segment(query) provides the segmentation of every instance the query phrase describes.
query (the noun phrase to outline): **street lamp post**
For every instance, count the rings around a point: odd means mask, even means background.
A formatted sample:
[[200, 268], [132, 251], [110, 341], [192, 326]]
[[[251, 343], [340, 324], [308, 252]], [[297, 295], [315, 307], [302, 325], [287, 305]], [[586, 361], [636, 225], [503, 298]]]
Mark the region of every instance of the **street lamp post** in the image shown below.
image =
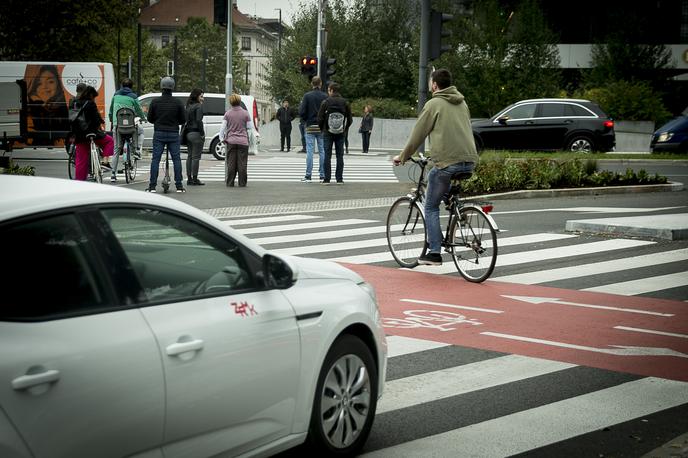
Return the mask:
[[274, 9], [279, 11], [279, 25], [278, 44], [278, 49], [281, 53], [282, 30], [282, 9], [280, 8], [276, 8]]

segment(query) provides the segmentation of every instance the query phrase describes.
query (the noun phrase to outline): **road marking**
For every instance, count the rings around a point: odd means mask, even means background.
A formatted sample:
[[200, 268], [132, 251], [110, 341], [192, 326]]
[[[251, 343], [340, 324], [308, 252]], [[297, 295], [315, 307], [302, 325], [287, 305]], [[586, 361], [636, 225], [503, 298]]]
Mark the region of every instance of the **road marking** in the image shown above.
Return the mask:
[[[258, 234], [275, 232], [300, 231], [305, 229], [326, 228], [326, 227], [352, 225], [372, 223], [377, 221], [358, 219], [344, 219], [342, 220], [330, 220], [313, 222], [296, 224], [278, 225], [239, 229], [242, 234]], [[301, 240], [310, 240], [310, 234], [299, 234]]]
[[600, 213], [644, 213], [685, 208], [685, 206], [678, 206], [674, 207], [644, 208], [603, 207], [578, 207], [558, 208], [538, 209], [511, 211], [503, 211], [505, 212], [495, 211], [491, 212], [491, 214], [499, 215], [516, 214], [543, 212], [577, 212]]
[[[650, 241], [621, 239], [603, 240], [602, 241], [545, 249], [497, 255], [496, 267], [500, 267], [523, 264], [533, 262], [541, 262], [545, 260], [556, 259], [567, 257], [580, 256], [590, 254], [597, 254], [601, 252], [633, 248], [641, 246], [655, 244], [656, 242]], [[413, 270], [436, 274], [443, 274], [456, 272], [456, 268], [452, 262], [446, 262], [441, 266], [419, 266]], [[497, 243], [500, 248], [502, 244], [501, 238]]]
[[293, 215], [276, 216], [268, 217], [246, 218], [246, 216], [242, 216], [227, 218], [219, 218], [224, 222], [233, 227], [241, 225], [260, 224], [280, 222], [299, 220], [321, 219], [321, 216], [292, 214]]
[[611, 346], [615, 348], [599, 348], [546, 340], [491, 332], [482, 332], [481, 335], [496, 337], [539, 344], [584, 351], [594, 352], [619, 356], [672, 356], [684, 358], [688, 358], [688, 355], [668, 348], [648, 347], [643, 347], [616, 345]]
[[582, 291], [601, 292], [626, 296], [637, 295], [657, 291], [680, 287], [688, 285], [688, 271], [683, 271], [670, 274], [616, 283], [583, 289]]
[[522, 453], [599, 430], [606, 427], [618, 424], [688, 403], [688, 383], [671, 380], [649, 377], [508, 415], [375, 451], [361, 456], [370, 457], [387, 457], [404, 458], [408, 457], [477, 456], [509, 456]]
[[399, 336], [387, 336], [386, 338], [388, 346], [388, 358], [410, 354], [449, 346], [450, 344], [421, 339]]
[[684, 334], [673, 333], [662, 331], [637, 328], [621, 326], [615, 326], [614, 329], [624, 330], [629, 331], [636, 332], [653, 334], [666, 336], [673, 337], [684, 338], [688, 339], [688, 335]]
[[591, 304], [587, 304], [565, 301], [555, 298], [521, 296], [501, 295], [503, 297], [533, 304], [539, 304], [548, 303], [562, 305], [567, 305], [579, 307], [608, 310], [632, 313], [644, 314], [667, 317], [671, 317], [675, 315], [638, 309], [624, 308]]
[[386, 382], [384, 396], [381, 397], [377, 407], [377, 414], [413, 406], [496, 386], [510, 383], [575, 367], [575, 365], [567, 363], [517, 355], [508, 355], [446, 369], [421, 374]]
[[646, 267], [662, 264], [688, 260], [688, 249], [681, 249], [665, 252], [636, 256], [608, 261], [579, 265], [568, 267], [491, 278], [491, 280], [524, 284], [536, 284], [581, 277]]
[[400, 299], [401, 302], [417, 303], [418, 304], [432, 305], [451, 308], [467, 310], [477, 311], [481, 312], [499, 314], [504, 313], [504, 311], [493, 309], [489, 309], [458, 305], [450, 304], [428, 301], [412, 299]]

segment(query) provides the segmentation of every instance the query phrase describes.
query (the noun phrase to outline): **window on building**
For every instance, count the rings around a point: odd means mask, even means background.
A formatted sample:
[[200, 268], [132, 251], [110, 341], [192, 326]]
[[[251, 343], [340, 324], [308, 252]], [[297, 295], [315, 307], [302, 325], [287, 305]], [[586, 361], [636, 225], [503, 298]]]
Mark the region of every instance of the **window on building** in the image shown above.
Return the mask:
[[242, 44], [241, 49], [244, 50], [251, 50], [251, 38], [249, 37], [242, 37]]
[[169, 35], [162, 35], [161, 38], [161, 47], [164, 48], [168, 46], [170, 41], [170, 39]]

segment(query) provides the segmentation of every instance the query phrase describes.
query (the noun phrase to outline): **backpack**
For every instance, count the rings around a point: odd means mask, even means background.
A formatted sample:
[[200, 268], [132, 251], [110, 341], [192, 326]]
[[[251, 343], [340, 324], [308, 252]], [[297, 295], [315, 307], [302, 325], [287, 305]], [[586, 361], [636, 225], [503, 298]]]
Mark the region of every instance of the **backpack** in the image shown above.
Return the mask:
[[135, 117], [135, 113], [131, 108], [127, 107], [122, 107], [117, 110], [116, 115], [116, 119], [117, 123], [116, 127], [117, 131], [120, 135], [132, 135], [136, 133]]
[[79, 107], [76, 103], [71, 106], [69, 112], [69, 121], [71, 130], [74, 134], [81, 135], [86, 134], [89, 128], [89, 124], [84, 111], [83, 110], [88, 102], [86, 102]]
[[341, 113], [337, 112], [333, 112], [328, 114], [328, 132], [332, 134], [340, 134], [344, 133], [345, 127], [345, 116]]

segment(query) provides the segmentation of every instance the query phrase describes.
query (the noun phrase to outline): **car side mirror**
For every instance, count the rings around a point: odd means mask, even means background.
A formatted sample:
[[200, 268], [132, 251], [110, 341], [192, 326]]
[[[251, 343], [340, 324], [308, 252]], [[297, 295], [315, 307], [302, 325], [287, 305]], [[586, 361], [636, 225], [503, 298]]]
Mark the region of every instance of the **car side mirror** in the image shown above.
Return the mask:
[[503, 125], [506, 125], [508, 120], [510, 119], [509, 116], [503, 116], [499, 118], [498, 117], [498, 122]]
[[268, 253], [263, 256], [262, 261], [262, 275], [264, 284], [266, 288], [283, 289], [287, 289], [295, 284], [297, 277], [296, 273], [286, 261], [274, 255]]

